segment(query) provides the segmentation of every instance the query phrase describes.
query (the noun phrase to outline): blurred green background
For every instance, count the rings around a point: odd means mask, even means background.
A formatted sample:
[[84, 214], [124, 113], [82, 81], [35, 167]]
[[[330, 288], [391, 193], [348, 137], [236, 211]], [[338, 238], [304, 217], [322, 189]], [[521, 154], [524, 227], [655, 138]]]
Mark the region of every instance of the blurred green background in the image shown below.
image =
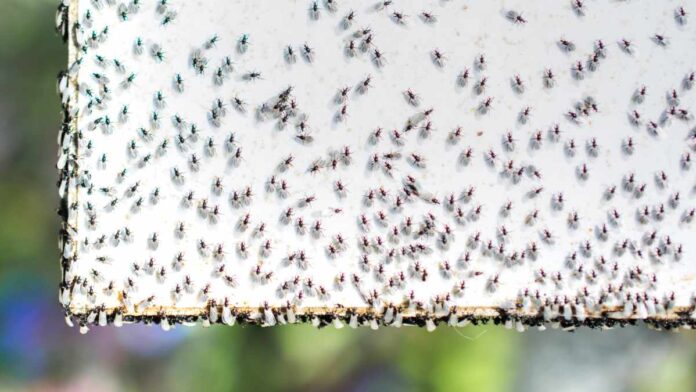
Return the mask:
[[518, 333], [493, 326], [468, 327], [456, 330], [444, 327], [432, 333], [413, 328], [369, 330], [331, 329], [316, 330], [308, 326], [290, 326], [267, 329], [251, 327], [178, 328], [165, 334], [158, 327], [94, 328], [85, 337], [65, 325], [57, 300], [59, 268], [56, 244], [58, 224], [55, 160], [57, 131], [60, 119], [55, 84], [57, 72], [66, 65], [66, 48], [52, 30], [57, 0], [0, 0], [0, 391], [82, 391], [159, 390], [179, 391], [282, 390], [408, 391], [412, 390], [471, 391], [696, 391], [696, 333], [655, 332], [642, 327], [607, 331], [584, 330], [573, 333], [554, 331]]

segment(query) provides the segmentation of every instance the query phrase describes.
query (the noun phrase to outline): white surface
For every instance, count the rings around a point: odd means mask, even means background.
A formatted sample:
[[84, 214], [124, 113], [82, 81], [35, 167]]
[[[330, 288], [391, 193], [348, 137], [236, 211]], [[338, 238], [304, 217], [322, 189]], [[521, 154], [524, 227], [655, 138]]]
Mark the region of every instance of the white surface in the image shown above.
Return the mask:
[[[165, 27], [150, 1], [126, 22], [119, 22], [115, 5], [94, 9], [89, 1], [78, 1], [80, 19], [89, 8], [95, 21], [86, 33], [109, 26], [109, 39], [84, 55], [78, 77], [81, 84], [99, 91], [92, 72], [107, 74], [113, 93], [104, 110], [85, 111], [88, 96], [79, 94], [79, 129], [94, 146], [90, 156], [79, 147], [80, 169], [90, 171], [95, 193], [78, 188], [77, 239], [92, 243], [103, 234], [109, 239], [101, 249], [80, 246], [67, 277], [85, 276], [97, 295], [92, 298], [74, 289], [69, 306], [76, 311], [104, 304], [107, 308], [123, 306], [118, 294], [131, 276], [139, 288], [129, 293], [135, 304], [154, 294], [153, 308], [136, 310], [205, 308], [202, 287], [211, 284], [208, 298], [240, 307], [281, 306], [289, 301], [301, 307], [367, 307], [365, 297], [374, 290], [381, 294], [379, 304], [401, 304], [410, 291], [430, 310], [437, 295], [452, 294], [449, 305], [469, 307], [508, 307], [525, 288], [544, 297], [584, 301], [581, 291], [585, 287], [594, 302], [609, 285], [624, 286], [620, 300], [610, 296], [606, 305], [622, 305], [626, 295], [646, 294], [664, 304], [664, 298], [674, 291], [677, 306], [690, 306], [696, 287], [694, 281], [696, 246], [694, 226], [681, 222], [684, 212], [694, 207], [694, 173], [681, 167], [681, 154], [693, 150], [693, 121], [674, 119], [653, 137], [644, 125], [632, 127], [627, 115], [635, 109], [647, 120], [657, 121], [668, 106], [665, 93], [676, 88], [681, 97], [680, 108], [693, 109], [696, 92], [683, 90], [682, 79], [695, 68], [696, 22], [679, 25], [673, 15], [679, 1], [586, 1], [586, 16], [577, 16], [567, 1], [399, 1], [381, 12], [364, 2], [341, 1], [335, 14], [322, 5], [319, 20], [311, 19], [307, 1], [171, 1], [177, 19]], [[260, 104], [273, 98], [291, 84], [300, 114], [306, 115], [314, 142], [304, 146], [295, 141], [297, 119], [280, 131], [274, 118], [261, 121], [254, 115]], [[414, 198], [399, 212], [391, 208], [407, 174], [417, 178], [421, 189], [442, 201], [475, 185], [473, 200], [456, 202], [466, 214], [481, 204], [482, 217], [458, 225], [449, 209]], [[404, 256], [387, 263], [384, 253], [370, 251], [371, 271], [361, 270], [359, 240], [364, 235], [372, 242], [379, 235], [390, 249], [418, 242], [428, 244], [433, 252], [416, 257], [429, 274], [425, 283], [410, 274], [415, 260]], [[389, 230], [410, 215], [418, 227], [427, 212], [434, 214], [438, 233], [447, 223], [455, 233], [449, 250], [437, 248], [434, 237], [418, 239], [401, 234], [399, 244], [389, 243]], [[523, 252], [532, 240], [540, 246], [538, 258], [510, 267], [501, 259], [467, 247], [467, 238], [479, 231], [483, 242], [500, 243], [497, 234], [502, 224], [511, 232], [504, 253]], [[346, 57], [344, 48], [354, 31], [369, 25], [375, 44], [387, 59], [383, 67], [376, 67], [369, 52]], [[418, 129], [407, 133], [405, 146], [395, 146], [388, 134], [427, 108], [435, 108], [430, 118], [435, 130], [429, 138], [420, 138]], [[226, 273], [236, 276], [237, 287], [231, 288], [212, 272], [221, 262], [200, 255], [196, 244], [202, 239], [211, 246], [224, 244]], [[605, 43], [607, 55], [595, 72], [587, 71], [583, 80], [573, 79], [570, 68], [578, 61], [585, 63], [599, 38]], [[345, 147], [353, 149], [352, 164], [308, 174], [311, 163]], [[174, 114], [198, 126], [201, 135], [182, 152], [175, 144]], [[310, 225], [319, 218], [325, 228], [318, 239], [278, 220], [289, 206]], [[393, 176], [366, 167], [371, 154], [399, 151], [404, 157], [394, 161]], [[574, 125], [564, 114], [588, 95], [594, 98], [600, 110]], [[543, 176], [539, 180], [525, 174], [517, 184], [500, 173], [508, 159], [519, 165], [534, 165]], [[218, 44], [204, 52], [210, 67], [200, 76], [190, 66], [191, 53], [217, 34]], [[669, 254], [656, 263], [648, 254], [667, 236], [684, 250], [680, 261]], [[665, 204], [665, 218], [641, 224], [634, 218], [638, 207]], [[160, 129], [154, 130], [148, 120], [156, 90], [167, 96]], [[152, 259], [168, 273], [163, 283], [150, 274], [133, 275], [132, 266]], [[327, 288], [328, 298], [301, 285], [280, 295], [278, 287], [296, 276]], [[227, 55], [234, 60], [234, 70], [220, 87], [214, 83], [212, 73]], [[623, 190], [622, 178], [629, 172], [648, 187], [640, 199]], [[232, 165], [224, 140], [233, 131], [244, 154], [237, 168]], [[208, 113], [217, 97], [226, 103], [227, 113], [218, 129], [208, 121]], [[265, 183], [273, 175], [291, 185], [287, 199], [266, 191]], [[200, 215], [196, 206], [204, 198], [223, 213], [215, 225]], [[251, 186], [254, 196], [251, 205], [233, 208], [229, 194]], [[350, 87], [345, 121], [337, 121], [336, 92], [343, 86]], [[338, 232], [345, 237], [348, 249], [332, 260], [325, 249]], [[188, 274], [194, 282], [193, 292], [176, 301], [170, 293]], [[89, 129], [88, 123], [107, 114], [114, 123], [113, 134]], [[363, 202], [366, 191], [382, 186], [390, 195], [368, 208]], [[306, 270], [285, 262], [287, 254], [303, 249], [310, 260]], [[95, 54], [123, 62], [126, 74], [95, 64]], [[630, 251], [619, 257], [612, 248], [625, 239], [634, 240], [643, 258]], [[587, 272], [576, 277], [565, 263], [573, 251]], [[133, 241], [114, 245], [110, 237], [127, 226], [133, 233]], [[402, 271], [406, 276], [404, 287], [385, 292], [386, 281]], [[414, 168], [405, 157], [414, 151], [428, 159], [425, 169]], [[551, 68], [558, 78], [555, 88], [545, 88], [541, 80], [545, 68]], [[599, 270], [594, 263], [602, 255], [619, 269], [616, 274]], [[97, 189], [111, 186], [120, 203], [110, 212], [105, 208], [111, 199]], [[251, 276], [256, 264], [274, 276], [265, 284]], [[86, 202], [93, 204], [98, 216], [96, 228], [88, 228]], [[507, 10], [521, 11], [528, 23], [516, 25], [505, 17]], [[410, 88], [420, 96], [420, 107], [409, 106], [402, 93]], [[622, 37], [633, 41], [638, 49], [631, 56], [617, 46]], [[517, 94], [510, 85], [516, 73], [526, 82], [526, 92]], [[354, 8], [357, 21], [347, 30], [341, 27], [341, 18]], [[643, 84], [649, 93], [642, 104], [632, 103], [631, 96]], [[482, 116], [477, 105], [487, 96], [494, 98], [492, 111]], [[305, 42], [317, 52], [311, 64], [298, 53]], [[550, 199], [560, 191], [567, 198], [562, 210], [553, 210]], [[477, 95], [472, 87], [484, 74], [490, 83], [484, 94]], [[166, 57], [160, 64], [149, 54], [152, 44], [160, 44]], [[509, 130], [517, 141], [514, 151], [506, 151], [501, 140]], [[538, 129], [545, 137], [539, 150], [529, 147], [529, 139]], [[469, 166], [460, 165], [457, 159], [466, 146], [474, 150]], [[289, 65], [282, 54], [288, 44], [298, 52], [297, 62]], [[185, 93], [177, 93], [171, 84], [177, 72], [185, 78]], [[556, 43], [564, 37], [577, 45], [575, 52], [564, 53]], [[247, 102], [247, 113], [236, 112], [230, 101], [235, 95]], [[363, 95], [353, 89], [369, 74], [373, 87]], [[448, 144], [448, 134], [459, 125], [464, 133], [457, 145]], [[557, 123], [563, 132], [558, 143], [548, 140], [547, 131]], [[186, 265], [178, 272], [171, 267], [178, 251], [186, 254]], [[607, 241], [598, 240], [594, 228], [605, 223], [611, 232]], [[666, 188], [658, 188], [654, 176], [663, 169], [670, 177]], [[294, 165], [284, 173], [276, 170], [280, 161], [292, 153]], [[447, 57], [443, 68], [435, 65], [430, 54], [437, 48]], [[585, 145], [594, 137], [601, 146], [597, 157], [590, 156]], [[245, 54], [238, 53], [237, 40], [247, 33], [251, 42]], [[385, 136], [376, 146], [369, 143], [370, 133], [381, 126]], [[180, 202], [190, 189], [196, 193], [195, 205], [186, 209]], [[138, 76], [130, 89], [124, 91], [119, 83], [132, 71]], [[429, 25], [416, 15], [425, 10], [435, 13], [438, 22]], [[264, 239], [272, 241], [272, 253], [264, 258], [257, 252]], [[467, 87], [457, 85], [457, 75], [467, 67], [471, 76]], [[334, 192], [333, 182], [344, 181], [349, 191], [343, 199]], [[578, 229], [568, 228], [567, 217], [574, 210], [581, 216]], [[193, 173], [187, 162], [193, 152], [201, 159], [200, 171]], [[218, 153], [210, 158], [203, 147], [209, 137], [214, 139]], [[485, 71], [475, 70], [474, 59], [483, 53], [489, 65]], [[533, 111], [526, 125], [517, 121], [519, 112], [528, 105]], [[643, 244], [643, 234], [656, 229], [659, 237], [651, 246]], [[630, 156], [621, 149], [624, 138], [635, 140], [635, 152]], [[181, 240], [173, 234], [178, 221], [187, 223], [187, 234]], [[129, 157], [126, 144], [133, 138], [139, 145], [137, 158]], [[249, 230], [239, 231], [237, 224], [246, 213], [252, 215]], [[452, 264], [453, 277], [444, 278], [439, 267], [444, 260]], [[184, 184], [172, 182], [172, 167], [184, 170]], [[130, 117], [126, 124], [117, 122], [123, 104], [129, 105]], [[210, 189], [215, 177], [220, 177], [225, 188], [219, 196]], [[536, 208], [541, 216], [535, 225], [525, 224], [525, 217]], [[467, 282], [464, 296], [453, 295], [451, 290], [462, 279]], [[145, 53], [133, 55], [135, 37], [143, 37]], [[140, 126], [152, 131], [155, 137], [149, 143], [138, 136]], [[495, 293], [487, 290], [488, 281], [498, 273], [501, 281]], [[389, 15], [396, 10], [410, 16], [399, 26]], [[157, 145], [166, 139], [171, 147], [164, 156], [156, 156]], [[298, 207], [298, 201], [311, 194], [318, 199], [310, 207]], [[656, 32], [670, 38], [665, 48], [650, 39]], [[608, 214], [614, 208], [622, 214], [619, 225], [610, 224]], [[617, 185], [617, 194], [610, 202], [603, 197], [606, 187]], [[575, 171], [586, 162], [590, 178], [581, 181]], [[669, 206], [669, 196], [679, 191], [682, 199], [677, 209]], [[389, 226], [375, 224], [377, 211], [388, 214]], [[263, 221], [268, 234], [256, 239], [251, 233]], [[342, 291], [333, 284], [338, 273], [345, 273], [346, 283]], [[539, 237], [546, 228], [557, 237], [548, 245]], [[563, 148], [573, 138], [578, 150], [571, 158]], [[642, 270], [644, 282], [626, 278], [636, 267]], [[499, 157], [492, 167], [483, 156], [491, 148]], [[244, 73], [261, 71], [262, 80], [244, 81]], [[366, 232], [357, 223], [362, 213], [372, 222]], [[508, 218], [498, 212], [508, 200], [514, 206]], [[585, 257], [578, 247], [588, 239], [593, 253]], [[147, 153], [153, 154], [152, 164], [142, 169], [138, 164]], [[140, 195], [146, 200], [139, 213], [130, 208]], [[466, 269], [457, 262], [469, 250], [472, 260]], [[540, 267], [549, 274], [544, 284], [534, 280]], [[528, 198], [527, 192], [541, 185], [545, 189], [537, 198]], [[154, 206], [149, 195], [158, 186], [162, 199]], [[377, 280], [374, 270], [384, 262], [385, 281]], [[245, 259], [236, 250], [242, 240], [250, 249]], [[148, 237], [157, 232], [160, 242], [155, 250], [148, 243]], [[137, 195], [126, 196], [126, 188], [140, 181]], [[564, 284], [556, 286], [550, 276], [562, 273]], [[116, 288], [110, 296], [102, 290], [111, 280]], [[101, 282], [89, 276], [93, 268], [105, 277]], [[97, 163], [103, 152], [109, 157], [105, 168]], [[362, 279], [357, 288], [349, 281], [354, 273]], [[125, 167], [129, 173], [121, 183], [116, 176]], [[599, 277], [593, 282], [585, 276], [594, 269]], [[113, 260], [106, 265], [95, 260], [100, 255]], [[656, 287], [648, 282], [653, 273], [658, 278]]]

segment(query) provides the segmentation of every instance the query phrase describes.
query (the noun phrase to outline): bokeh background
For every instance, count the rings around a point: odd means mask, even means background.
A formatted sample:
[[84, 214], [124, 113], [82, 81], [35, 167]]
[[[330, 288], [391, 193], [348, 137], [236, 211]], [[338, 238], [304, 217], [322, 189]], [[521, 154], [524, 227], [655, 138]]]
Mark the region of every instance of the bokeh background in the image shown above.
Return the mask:
[[66, 49], [53, 30], [56, 0], [0, 0], [0, 391], [114, 391], [161, 390], [178, 391], [285, 390], [400, 391], [423, 390], [462, 391], [696, 391], [696, 332], [657, 332], [642, 327], [602, 331], [583, 330], [572, 333], [553, 331], [520, 333], [493, 326], [468, 327], [463, 329], [441, 328], [432, 333], [413, 328], [369, 330], [331, 329], [317, 330], [309, 326], [290, 326], [267, 329], [252, 327], [177, 328], [165, 334], [158, 327], [94, 328], [84, 336], [66, 326], [56, 298], [59, 275], [57, 236], [56, 139], [60, 119], [55, 84], [57, 72], [66, 65]]

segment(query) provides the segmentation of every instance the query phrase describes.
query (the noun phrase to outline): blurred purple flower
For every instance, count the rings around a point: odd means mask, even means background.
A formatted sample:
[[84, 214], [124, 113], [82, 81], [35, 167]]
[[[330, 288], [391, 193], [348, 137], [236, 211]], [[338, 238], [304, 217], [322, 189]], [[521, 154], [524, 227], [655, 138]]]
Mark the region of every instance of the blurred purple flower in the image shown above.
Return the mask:
[[61, 312], [54, 295], [48, 293], [44, 286], [39, 286], [39, 282], [33, 281], [27, 277], [19, 275], [6, 275], [3, 280], [5, 284], [0, 284], [3, 288], [0, 292], [0, 360], [13, 370], [14, 374], [21, 377], [36, 377], [44, 371], [49, 349], [54, 342], [60, 342], [59, 336], [64, 329], [56, 328], [57, 324], [62, 322]]
[[190, 333], [187, 327], [179, 326], [170, 330], [165, 332], [157, 325], [131, 324], [133, 325], [125, 325], [121, 328], [115, 328], [115, 335], [118, 342], [123, 349], [136, 355], [147, 357], [153, 357], [160, 356], [170, 351], [186, 338]]

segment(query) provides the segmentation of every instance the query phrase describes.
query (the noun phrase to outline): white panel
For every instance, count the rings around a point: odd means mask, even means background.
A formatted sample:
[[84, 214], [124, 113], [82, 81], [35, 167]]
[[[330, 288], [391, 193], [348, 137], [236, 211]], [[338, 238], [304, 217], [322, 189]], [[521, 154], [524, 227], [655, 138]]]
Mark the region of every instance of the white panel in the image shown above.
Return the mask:
[[62, 94], [70, 112], [63, 164], [74, 165], [76, 181], [66, 186], [67, 261], [61, 293], [66, 313], [79, 315], [81, 325], [114, 316], [160, 321], [161, 316], [195, 316], [232, 311], [244, 321], [268, 324], [287, 319], [287, 311], [300, 315], [361, 315], [361, 322], [392, 324], [395, 313], [419, 324], [488, 317], [534, 325], [545, 319], [571, 324], [612, 325], [612, 320], [645, 319], [668, 326], [689, 324], [695, 301], [694, 176], [690, 162], [696, 143], [692, 114], [696, 31], [693, 22], [681, 17], [679, 1], [397, 1], [382, 9], [360, 1], [323, 2], [291, 1], [208, 0], [129, 3], [77, 0], [70, 7], [71, 45], [72, 73], [62, 80]]

